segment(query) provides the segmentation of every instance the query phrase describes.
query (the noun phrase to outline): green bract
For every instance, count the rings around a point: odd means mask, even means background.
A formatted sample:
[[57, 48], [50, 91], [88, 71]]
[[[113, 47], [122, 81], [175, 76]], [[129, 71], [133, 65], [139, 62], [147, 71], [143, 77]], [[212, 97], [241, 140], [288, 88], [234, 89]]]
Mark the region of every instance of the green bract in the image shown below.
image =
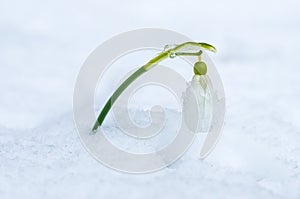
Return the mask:
[[[186, 42], [181, 44], [175, 46], [175, 47], [166, 49], [137, 70], [122, 83], [109, 99], [106, 103], [104, 107], [98, 117], [92, 129], [95, 134], [98, 127], [101, 126], [106, 116], [114, 103], [117, 99], [128, 86], [141, 75], [155, 66], [160, 62], [168, 58], [174, 58], [177, 56], [197, 56], [201, 59], [202, 50], [206, 50], [216, 52], [216, 48], [210, 44], [204, 43], [190, 42]], [[200, 75], [205, 75], [207, 71], [206, 64], [201, 61], [195, 63], [194, 69], [194, 73]], [[189, 49], [192, 47], [197, 48], [197, 51], [191, 53]]]

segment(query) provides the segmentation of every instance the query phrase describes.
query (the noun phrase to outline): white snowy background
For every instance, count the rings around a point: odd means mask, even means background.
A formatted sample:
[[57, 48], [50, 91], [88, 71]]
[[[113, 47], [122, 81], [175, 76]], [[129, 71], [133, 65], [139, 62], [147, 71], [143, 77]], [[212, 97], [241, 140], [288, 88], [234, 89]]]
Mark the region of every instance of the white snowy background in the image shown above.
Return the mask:
[[[140, 0], [82, 1], [71, 0], [67, 1], [0, 0], [0, 195], [0, 199], [30, 198], [196, 198], [300, 198], [300, 65], [300, 15], [299, 10], [300, 2], [296, 0], [253, 0], [241, 1], [237, 0], [217, 1], [178, 0], [166, 1], [157, 0], [145, 1]], [[100, 164], [87, 153], [77, 136], [72, 113], [72, 94], [75, 81], [81, 65], [93, 49], [110, 37], [121, 32], [144, 27], [154, 27], [174, 30], [184, 34], [198, 41], [204, 41], [214, 44], [218, 49], [218, 53], [211, 56], [215, 63], [223, 80], [227, 103], [227, 114], [222, 136], [214, 151], [204, 160], [188, 159], [155, 173], [143, 175], [131, 175], [116, 172]]]

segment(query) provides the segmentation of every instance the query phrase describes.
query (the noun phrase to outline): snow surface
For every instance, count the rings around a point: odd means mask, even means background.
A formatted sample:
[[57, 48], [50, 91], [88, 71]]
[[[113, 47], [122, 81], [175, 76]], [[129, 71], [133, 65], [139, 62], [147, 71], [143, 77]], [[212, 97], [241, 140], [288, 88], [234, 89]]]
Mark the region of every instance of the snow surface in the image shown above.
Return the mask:
[[[299, 1], [294, 0], [244, 1], [233, 0], [225, 1], [198, 1], [194, 0], [180, 1], [163, 1], [153, 0], [149, 2], [133, 0], [123, 1], [39, 1], [1, 0], [0, 5], [0, 88], [1, 92], [0, 103], [0, 198], [187, 198], [300, 198], [300, 102], [299, 57], [300, 47], [300, 26]], [[144, 175], [133, 175], [116, 172], [100, 164], [89, 155], [80, 142], [73, 122], [72, 105], [72, 93], [77, 74], [83, 61], [96, 46], [112, 36], [125, 31], [144, 27], [151, 27], [171, 29], [182, 33], [196, 40], [209, 42], [218, 47], [218, 53], [211, 56], [219, 70], [225, 89], [227, 104], [227, 114], [222, 136], [214, 151], [203, 161], [185, 157], [169, 167], [158, 172]]]

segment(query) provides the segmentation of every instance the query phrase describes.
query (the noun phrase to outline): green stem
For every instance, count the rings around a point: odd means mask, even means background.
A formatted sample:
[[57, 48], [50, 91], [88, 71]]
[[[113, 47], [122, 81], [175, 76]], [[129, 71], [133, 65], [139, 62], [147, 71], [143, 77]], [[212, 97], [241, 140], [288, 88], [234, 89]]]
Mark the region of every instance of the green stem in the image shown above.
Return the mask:
[[145, 67], [141, 67], [136, 71], [122, 83], [109, 99], [106, 103], [100, 114], [97, 119], [92, 130], [93, 130], [94, 133], [98, 127], [101, 126], [106, 116], [114, 103], [117, 99], [122, 93], [131, 83], [145, 72], [148, 71], [143, 68]]
[[188, 42], [181, 44], [171, 49], [164, 51], [157, 56], [141, 67], [126, 79], [118, 88], [109, 99], [106, 103], [104, 107], [98, 117], [91, 131], [95, 134], [98, 127], [101, 126], [106, 116], [114, 103], [117, 99], [130, 84], [144, 73], [160, 62], [169, 57], [173, 58], [176, 56], [200, 56], [202, 53], [201, 49], [200, 51], [195, 53], [193, 52], [176, 52], [179, 50], [187, 46], [197, 46], [205, 49], [211, 51], [216, 52], [216, 49], [212, 46], [208, 44], [204, 43]]

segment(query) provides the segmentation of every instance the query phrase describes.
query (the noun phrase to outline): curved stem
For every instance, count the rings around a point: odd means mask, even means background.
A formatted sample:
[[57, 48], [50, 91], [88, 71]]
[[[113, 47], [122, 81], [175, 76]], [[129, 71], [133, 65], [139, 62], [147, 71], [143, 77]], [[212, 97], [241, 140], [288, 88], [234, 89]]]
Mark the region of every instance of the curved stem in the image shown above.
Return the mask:
[[131, 83], [145, 72], [148, 71], [143, 68], [145, 67], [141, 67], [136, 71], [122, 83], [109, 99], [106, 103], [100, 114], [97, 119], [97, 120], [94, 125], [92, 130], [93, 130], [94, 133], [100, 125], [101, 126], [106, 116], [114, 103], [117, 99], [122, 93]]
[[91, 131], [95, 134], [98, 127], [101, 126], [106, 116], [114, 103], [117, 99], [130, 84], [144, 73], [160, 62], [169, 57], [173, 58], [176, 56], [196, 56], [200, 57], [202, 53], [202, 51], [196, 52], [177, 52], [181, 49], [187, 46], [196, 46], [213, 52], [217, 52], [216, 51], [215, 47], [205, 43], [187, 42], [182, 44], [181, 44], [171, 49], [164, 51], [157, 56], [141, 67], [126, 79], [118, 88], [112, 95], [106, 103], [104, 107], [98, 117]]

